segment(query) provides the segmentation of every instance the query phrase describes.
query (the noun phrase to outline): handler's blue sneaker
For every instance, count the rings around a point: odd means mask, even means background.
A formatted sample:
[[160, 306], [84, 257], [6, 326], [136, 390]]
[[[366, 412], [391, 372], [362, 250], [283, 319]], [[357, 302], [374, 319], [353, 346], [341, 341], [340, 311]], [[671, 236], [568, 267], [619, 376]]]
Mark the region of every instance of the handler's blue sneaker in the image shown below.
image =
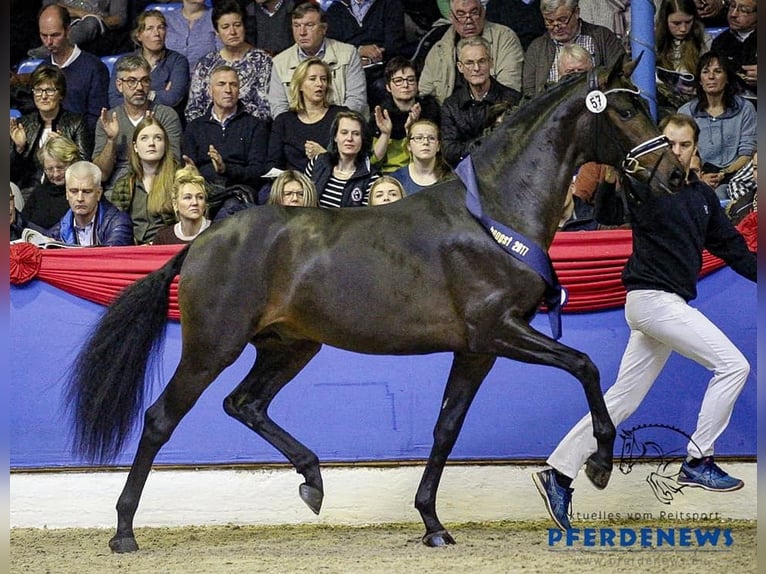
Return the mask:
[[713, 457], [705, 457], [695, 466], [691, 466], [688, 461], [684, 460], [678, 477], [677, 482], [681, 484], [693, 487], [699, 487], [710, 491], [723, 492], [735, 491], [740, 489], [745, 485], [742, 480], [732, 477], [715, 464]]
[[551, 517], [558, 527], [563, 530], [567, 530], [571, 529], [568, 513], [572, 495], [574, 489], [570, 488], [565, 488], [557, 483], [554, 469], [548, 468], [533, 474], [532, 478], [540, 494], [544, 500], [548, 511]]

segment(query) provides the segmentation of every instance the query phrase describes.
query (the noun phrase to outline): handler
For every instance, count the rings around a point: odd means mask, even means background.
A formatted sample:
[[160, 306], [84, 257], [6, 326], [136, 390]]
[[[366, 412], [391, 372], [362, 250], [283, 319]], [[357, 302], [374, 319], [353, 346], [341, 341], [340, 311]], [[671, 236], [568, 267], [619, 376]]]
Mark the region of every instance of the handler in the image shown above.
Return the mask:
[[[708, 384], [698, 416], [697, 428], [687, 446], [687, 455], [677, 480], [681, 484], [722, 492], [738, 490], [744, 486], [743, 481], [728, 475], [713, 461], [714, 443], [728, 424], [734, 404], [746, 381], [750, 367], [745, 357], [715, 325], [699, 311], [687, 303], [694, 298], [704, 249], [721, 258], [736, 272], [756, 282], [757, 256], [749, 251], [743, 238], [727, 218], [715, 193], [690, 170], [691, 161], [696, 152], [699, 129], [692, 117], [676, 114], [663, 119], [660, 127], [687, 174], [686, 183], [679, 193], [655, 197], [629, 198], [628, 210], [633, 231], [633, 251], [621, 275], [627, 292], [625, 314], [630, 334], [615, 384], [605, 393], [605, 402], [616, 427], [636, 410], [656, 379], [673, 350], [692, 359], [714, 373]], [[551, 467], [535, 473], [533, 479], [555, 524], [563, 530], [571, 528], [568, 513], [573, 490], [570, 485], [584, 463], [597, 450], [589, 414], [580, 420], [568, 433], [547, 460]], [[600, 216], [611, 220], [620, 214], [622, 204], [612, 188]], [[597, 487], [604, 488], [597, 478], [586, 472]]]

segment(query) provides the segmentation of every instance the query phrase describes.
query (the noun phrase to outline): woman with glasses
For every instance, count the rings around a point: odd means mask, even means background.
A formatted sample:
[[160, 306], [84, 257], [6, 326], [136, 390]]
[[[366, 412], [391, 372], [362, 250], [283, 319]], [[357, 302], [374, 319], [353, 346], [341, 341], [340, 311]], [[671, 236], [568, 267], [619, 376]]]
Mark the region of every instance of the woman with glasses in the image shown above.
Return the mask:
[[527, 99], [541, 93], [549, 86], [558, 82], [558, 57], [561, 46], [574, 43], [581, 45], [591, 53], [594, 67], [605, 66], [610, 68], [626, 54], [620, 39], [610, 29], [581, 20], [578, 0], [541, 0], [540, 7], [543, 17], [546, 33], [532, 41], [524, 56], [522, 92]]
[[411, 195], [433, 185], [451, 177], [453, 172], [441, 156], [440, 130], [436, 123], [427, 119], [418, 119], [410, 124], [407, 133], [407, 141], [406, 148], [409, 162], [395, 171], [391, 175], [401, 183], [407, 195]]
[[282, 172], [274, 181], [271, 187], [268, 199], [266, 203], [269, 205], [277, 205], [303, 207], [318, 207], [316, 189], [313, 182], [305, 175], [298, 171], [289, 169]]
[[173, 209], [178, 219], [177, 223], [168, 225], [158, 230], [152, 242], [155, 245], [178, 244], [189, 243], [212, 224], [207, 217], [207, 190], [205, 180], [195, 168], [186, 167], [176, 171], [171, 192]]
[[66, 79], [59, 67], [42, 64], [32, 73], [30, 80], [35, 110], [20, 117], [10, 119], [10, 162], [11, 178], [22, 190], [26, 197], [32, 188], [44, 180], [43, 166], [38, 157], [38, 152], [49, 138], [59, 135], [65, 136], [74, 142], [78, 150], [78, 159], [90, 159], [94, 145], [94, 134], [87, 126], [84, 116], [65, 110], [62, 103], [66, 94]]
[[374, 155], [373, 161], [382, 173], [390, 173], [407, 164], [408, 158], [406, 149], [407, 139], [407, 129], [412, 122], [420, 118], [428, 119], [438, 124], [440, 120], [440, 107], [434, 96], [418, 96], [418, 78], [415, 66], [410, 60], [402, 57], [394, 57], [387, 64], [384, 71], [386, 93], [379, 105], [375, 106], [370, 123], [370, 129], [375, 134], [373, 142]]
[[22, 213], [25, 220], [45, 229], [49, 229], [61, 219], [70, 207], [66, 196], [65, 173], [68, 167], [81, 159], [78, 147], [72, 140], [65, 136], [50, 137], [37, 152], [37, 159], [42, 166], [45, 176], [42, 181], [34, 187], [25, 203]]
[[[132, 39], [137, 47], [136, 53], [142, 55], [151, 66], [151, 82], [148, 97], [153, 101], [171, 107], [182, 117], [188, 95], [190, 80], [188, 59], [181, 54], [166, 47], [167, 28], [165, 15], [157, 9], [142, 11], [136, 19], [136, 25], [132, 33]], [[123, 95], [116, 88], [117, 71], [113, 70], [109, 91], [109, 105], [114, 108], [122, 104], [124, 100]]]
[[348, 108], [330, 103], [330, 84], [331, 72], [328, 64], [317, 57], [311, 57], [300, 63], [295, 70], [288, 90], [289, 110], [278, 115], [272, 124], [266, 166], [266, 171], [291, 169], [303, 172], [311, 159], [324, 152], [330, 140], [330, 130], [333, 120], [339, 112]]

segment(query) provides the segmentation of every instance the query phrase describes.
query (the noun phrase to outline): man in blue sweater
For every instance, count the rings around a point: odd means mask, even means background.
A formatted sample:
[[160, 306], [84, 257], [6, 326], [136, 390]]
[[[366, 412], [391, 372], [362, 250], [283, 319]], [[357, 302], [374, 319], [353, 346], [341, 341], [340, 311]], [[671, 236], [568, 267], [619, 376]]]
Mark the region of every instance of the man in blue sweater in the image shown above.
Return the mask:
[[[719, 329], [697, 309], [687, 303], [694, 298], [704, 249], [719, 257], [745, 278], [756, 281], [757, 263], [755, 254], [749, 251], [743, 238], [727, 218], [714, 191], [691, 173], [689, 167], [696, 150], [699, 128], [691, 117], [675, 113], [659, 125], [687, 174], [686, 184], [678, 193], [654, 197], [635, 188], [628, 193], [628, 208], [633, 234], [633, 252], [621, 275], [627, 292], [625, 312], [630, 334], [615, 384], [605, 393], [605, 402], [616, 427], [637, 409], [673, 351], [694, 360], [714, 373], [705, 391], [698, 417], [697, 427], [687, 446], [688, 456], [681, 466], [678, 484], [722, 492], [739, 490], [744, 482], [727, 474], [713, 461], [714, 443], [728, 425], [734, 404], [746, 381], [750, 367], [745, 357]], [[533, 479], [555, 524], [563, 530], [571, 528], [568, 511], [573, 489], [569, 486], [587, 460], [586, 473], [598, 488], [605, 487], [604, 472], [595, 461], [587, 459], [597, 450], [590, 417], [586, 416], [573, 427], [547, 460], [550, 467], [534, 474]], [[611, 221], [601, 209], [596, 215], [605, 224]], [[618, 200], [610, 211], [616, 217], [622, 202]]]

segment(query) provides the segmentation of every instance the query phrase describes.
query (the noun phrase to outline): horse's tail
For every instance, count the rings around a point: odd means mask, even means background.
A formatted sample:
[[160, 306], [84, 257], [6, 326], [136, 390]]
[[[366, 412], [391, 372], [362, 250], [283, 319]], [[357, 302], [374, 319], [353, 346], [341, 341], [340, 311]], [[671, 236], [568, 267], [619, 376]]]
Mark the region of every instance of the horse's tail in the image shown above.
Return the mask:
[[126, 288], [109, 307], [86, 342], [73, 364], [67, 380], [67, 404], [74, 426], [73, 451], [91, 461], [108, 462], [117, 456], [131, 432], [144, 404], [146, 371], [150, 361], [161, 349], [164, 338], [169, 302], [169, 289], [187, 255], [189, 247], [187, 246], [162, 267]]

